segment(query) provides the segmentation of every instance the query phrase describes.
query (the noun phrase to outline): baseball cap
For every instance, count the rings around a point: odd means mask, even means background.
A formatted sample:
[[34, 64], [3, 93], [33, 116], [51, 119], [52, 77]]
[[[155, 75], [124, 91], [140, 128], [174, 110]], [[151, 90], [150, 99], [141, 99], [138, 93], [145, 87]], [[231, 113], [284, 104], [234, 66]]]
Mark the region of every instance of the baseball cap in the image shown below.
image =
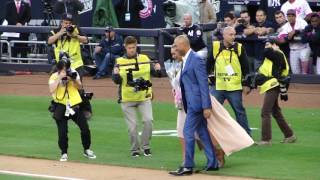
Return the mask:
[[105, 30], [106, 32], [110, 32], [114, 31], [113, 27], [111, 26], [106, 26]]
[[294, 9], [290, 9], [287, 11], [287, 15], [292, 15], [296, 16], [296, 11]]
[[73, 18], [72, 14], [70, 14], [66, 13], [62, 15], [62, 20], [66, 20], [71, 21], [73, 20]]

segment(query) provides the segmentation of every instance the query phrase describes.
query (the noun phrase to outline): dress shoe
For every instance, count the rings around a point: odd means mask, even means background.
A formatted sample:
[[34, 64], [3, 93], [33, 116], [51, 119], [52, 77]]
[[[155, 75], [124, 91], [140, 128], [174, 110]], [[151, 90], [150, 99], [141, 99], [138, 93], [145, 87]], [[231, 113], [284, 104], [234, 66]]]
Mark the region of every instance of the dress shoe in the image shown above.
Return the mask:
[[295, 135], [292, 135], [292, 136], [285, 138], [280, 142], [282, 143], [292, 143], [296, 142], [297, 139]]
[[207, 167], [202, 170], [204, 171], [218, 171], [219, 169], [218, 165], [217, 167]]
[[182, 167], [178, 168], [178, 169], [174, 171], [170, 171], [169, 174], [176, 176], [179, 176], [192, 175], [193, 171], [192, 168], [189, 168]]

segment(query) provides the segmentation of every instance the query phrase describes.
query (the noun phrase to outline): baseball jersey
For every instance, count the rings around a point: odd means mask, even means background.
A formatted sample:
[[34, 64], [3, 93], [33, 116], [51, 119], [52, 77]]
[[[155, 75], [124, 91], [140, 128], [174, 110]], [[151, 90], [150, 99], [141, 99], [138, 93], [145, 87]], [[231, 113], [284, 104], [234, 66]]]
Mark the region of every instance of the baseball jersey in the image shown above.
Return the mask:
[[[296, 18], [296, 23], [295, 23], [293, 28], [289, 22], [282, 26], [282, 30], [279, 34], [278, 37], [280, 38], [284, 38], [288, 36], [288, 32], [289, 33], [294, 30], [296, 30], [303, 31], [308, 24], [307, 23], [305, 20], [298, 18]], [[300, 49], [304, 48], [308, 46], [308, 43], [296, 42], [290, 42], [289, 45], [290, 49]]]
[[313, 12], [312, 11], [307, 1], [305, 0], [296, 0], [292, 3], [291, 3], [288, 1], [282, 5], [281, 10], [286, 16], [286, 14], [289, 9], [294, 9], [296, 12], [296, 16], [303, 19], [309, 14]]

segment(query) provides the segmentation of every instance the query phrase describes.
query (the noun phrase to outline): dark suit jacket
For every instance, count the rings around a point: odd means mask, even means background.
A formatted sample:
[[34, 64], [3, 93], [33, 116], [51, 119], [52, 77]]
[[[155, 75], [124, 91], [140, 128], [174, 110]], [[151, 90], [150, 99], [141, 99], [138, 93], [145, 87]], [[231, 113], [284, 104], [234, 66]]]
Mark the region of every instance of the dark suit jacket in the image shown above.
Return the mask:
[[195, 112], [202, 112], [204, 109], [211, 108], [211, 100], [209, 94], [209, 88], [205, 61], [198, 56], [195, 52], [191, 50], [184, 68], [181, 74], [180, 80], [182, 96], [183, 104], [186, 112], [190, 111]]
[[6, 5], [6, 13], [5, 18], [8, 22], [8, 25], [17, 25], [15, 24], [20, 23], [23, 25], [30, 21], [31, 17], [31, 9], [28, 3], [21, 1], [20, 10], [19, 15], [17, 12], [16, 6], [14, 0], [10, 0]]
[[[115, 4], [115, 10], [118, 18], [119, 26], [122, 28], [139, 28], [141, 27], [141, 23], [139, 15], [139, 11], [143, 9], [144, 7], [144, 6], [140, 0], [118, 0], [118, 3]], [[129, 1], [129, 7], [130, 17], [131, 15], [130, 21], [125, 21], [125, 15], [127, 12], [127, 7], [128, 1]]]

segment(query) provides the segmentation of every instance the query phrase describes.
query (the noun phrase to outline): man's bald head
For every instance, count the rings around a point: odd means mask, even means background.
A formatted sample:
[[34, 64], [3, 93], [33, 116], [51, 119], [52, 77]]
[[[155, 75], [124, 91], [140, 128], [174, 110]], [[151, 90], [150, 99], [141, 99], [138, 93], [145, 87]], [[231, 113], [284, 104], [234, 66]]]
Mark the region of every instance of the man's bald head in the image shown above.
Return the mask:
[[192, 25], [192, 15], [188, 13], [187, 13], [185, 14], [184, 14], [183, 18], [184, 24], [187, 28], [188, 27]]
[[235, 37], [236, 33], [235, 28], [229, 26], [225, 28], [224, 27], [223, 34], [223, 40], [225, 45], [229, 46], [233, 44], [235, 40]]
[[228, 26], [224, 28], [223, 31], [223, 36], [225, 34], [229, 34], [230, 32], [234, 32], [235, 33], [236, 32], [234, 27]]
[[185, 35], [180, 35], [176, 37], [174, 41], [174, 45], [181, 56], [183, 56], [187, 53], [190, 48], [190, 43], [188, 37]]

